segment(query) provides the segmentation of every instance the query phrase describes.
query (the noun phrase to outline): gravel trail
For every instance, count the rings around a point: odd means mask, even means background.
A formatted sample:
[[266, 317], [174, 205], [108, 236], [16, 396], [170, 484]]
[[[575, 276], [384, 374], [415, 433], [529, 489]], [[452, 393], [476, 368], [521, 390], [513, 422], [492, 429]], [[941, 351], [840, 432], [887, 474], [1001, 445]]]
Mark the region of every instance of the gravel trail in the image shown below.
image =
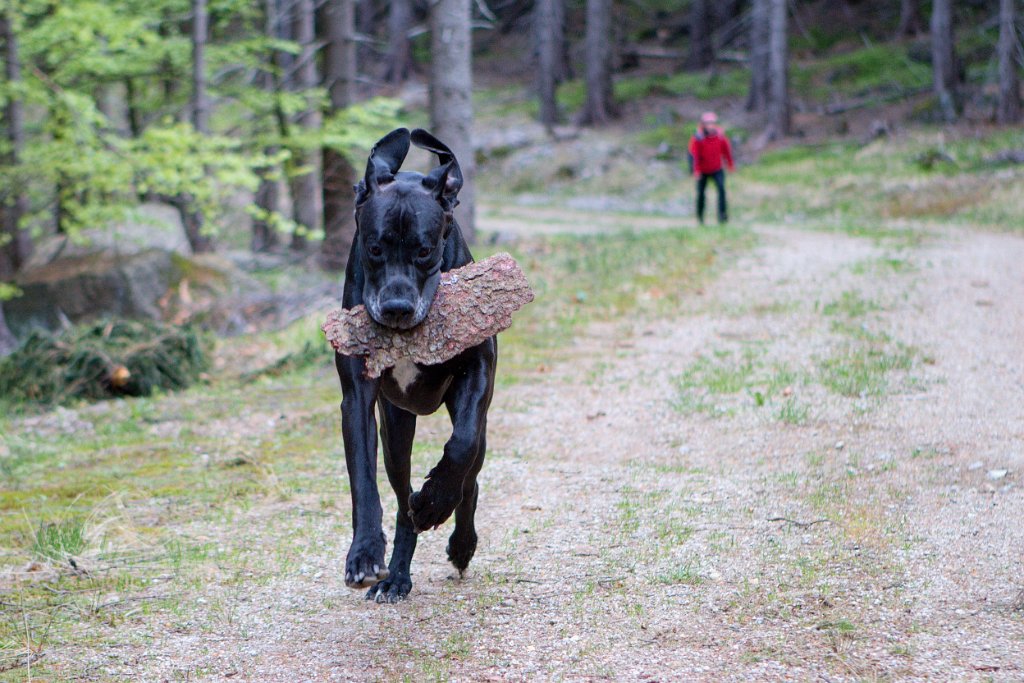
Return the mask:
[[[538, 680], [1024, 680], [1024, 581], [1020, 573], [1024, 535], [1024, 238], [965, 231], [928, 232], [921, 243], [876, 241], [779, 227], [761, 227], [759, 246], [731, 266], [672, 319], [616, 321], [581, 330], [569, 362], [498, 392], [491, 412], [488, 461], [482, 473], [479, 551], [465, 579], [454, 578], [443, 553], [450, 524], [422, 537], [413, 567], [414, 592], [403, 605], [374, 605], [344, 588], [340, 572], [349, 537], [346, 519], [311, 513], [293, 528], [263, 529], [268, 545], [292, 533], [308, 546], [305, 563], [263, 585], [210, 588], [196, 621], [162, 633], [125, 659], [123, 673], [144, 671], [146, 680], [358, 681], [377, 680], [533, 681]], [[444, 434], [446, 417], [422, 421], [421, 433]], [[385, 522], [395, 514], [388, 490]], [[835, 390], [859, 380], [858, 391]]]

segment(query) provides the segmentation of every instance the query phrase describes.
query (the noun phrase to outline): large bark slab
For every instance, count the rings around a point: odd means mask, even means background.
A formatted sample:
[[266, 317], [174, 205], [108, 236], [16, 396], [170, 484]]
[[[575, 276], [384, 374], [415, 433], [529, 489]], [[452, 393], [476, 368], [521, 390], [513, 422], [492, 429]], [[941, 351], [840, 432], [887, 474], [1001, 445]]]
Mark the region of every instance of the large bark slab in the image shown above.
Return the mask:
[[372, 321], [362, 305], [330, 312], [322, 328], [328, 340], [337, 352], [343, 355], [364, 357], [367, 377], [376, 378], [386, 369], [405, 359], [429, 365], [442, 363], [508, 328], [514, 312], [534, 299], [534, 294], [515, 260], [507, 253], [500, 253], [483, 260], [442, 274], [435, 298], [424, 322], [411, 330], [397, 330], [384, 327]]

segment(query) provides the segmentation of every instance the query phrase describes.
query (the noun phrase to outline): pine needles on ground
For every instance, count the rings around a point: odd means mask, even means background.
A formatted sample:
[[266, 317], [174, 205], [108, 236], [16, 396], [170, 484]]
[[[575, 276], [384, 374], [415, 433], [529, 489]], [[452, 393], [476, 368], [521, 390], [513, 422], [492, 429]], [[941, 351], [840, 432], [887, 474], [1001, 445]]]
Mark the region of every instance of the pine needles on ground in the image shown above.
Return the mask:
[[119, 396], [147, 396], [157, 389], [176, 390], [189, 386], [207, 366], [207, 359], [200, 338], [192, 331], [151, 322], [119, 321], [101, 322], [55, 335], [35, 331], [14, 353], [0, 361], [0, 395], [13, 402], [28, 402], [49, 405], [66, 403], [76, 399], [97, 400]]

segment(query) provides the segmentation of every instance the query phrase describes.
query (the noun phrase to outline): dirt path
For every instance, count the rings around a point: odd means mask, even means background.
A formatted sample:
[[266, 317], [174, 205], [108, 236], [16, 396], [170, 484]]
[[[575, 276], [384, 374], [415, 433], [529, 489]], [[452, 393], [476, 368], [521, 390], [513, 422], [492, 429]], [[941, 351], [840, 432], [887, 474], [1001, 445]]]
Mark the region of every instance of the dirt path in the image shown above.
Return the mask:
[[[285, 539], [307, 546], [306, 561], [265, 584], [212, 590], [192, 616], [135, 646], [123, 666], [154, 680], [495, 680], [1020, 680], [1024, 675], [1024, 614], [1020, 606], [1024, 505], [1024, 239], [959, 231], [933, 235], [913, 247], [779, 228], [763, 228], [760, 247], [737, 263], [673, 320], [629, 321], [595, 327], [578, 337], [573, 361], [499, 393], [491, 413], [490, 456], [482, 476], [480, 550], [464, 581], [443, 562], [447, 529], [424, 535], [418, 547], [412, 599], [398, 606], [371, 605], [343, 587], [338, 571], [350, 533], [335, 515], [311, 512], [293, 528], [253, 529], [255, 542]], [[420, 426], [427, 437], [445, 432], [444, 417]]]

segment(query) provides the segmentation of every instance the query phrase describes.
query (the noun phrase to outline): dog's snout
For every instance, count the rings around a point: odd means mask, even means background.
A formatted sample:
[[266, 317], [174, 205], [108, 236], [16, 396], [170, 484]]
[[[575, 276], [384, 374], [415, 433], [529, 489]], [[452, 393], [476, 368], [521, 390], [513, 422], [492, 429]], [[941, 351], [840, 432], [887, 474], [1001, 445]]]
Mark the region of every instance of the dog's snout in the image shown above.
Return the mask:
[[391, 317], [406, 316], [413, 314], [416, 308], [412, 302], [404, 298], [392, 298], [381, 302], [380, 307], [380, 311], [382, 315]]

